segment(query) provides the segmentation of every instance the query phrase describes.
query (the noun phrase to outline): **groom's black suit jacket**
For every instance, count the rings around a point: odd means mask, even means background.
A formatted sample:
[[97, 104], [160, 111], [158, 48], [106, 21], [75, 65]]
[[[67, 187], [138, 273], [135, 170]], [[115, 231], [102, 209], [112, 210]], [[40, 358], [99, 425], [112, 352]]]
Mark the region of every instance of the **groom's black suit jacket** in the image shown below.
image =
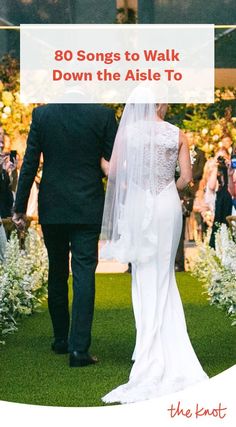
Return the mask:
[[15, 213], [26, 213], [28, 199], [31, 187], [38, 168], [41, 152], [43, 156], [43, 172], [39, 190], [39, 220], [41, 224], [97, 224], [101, 223], [104, 199], [104, 191], [102, 181], [102, 172], [100, 166], [101, 156], [109, 161], [111, 154], [117, 128], [114, 112], [110, 109], [97, 104], [51, 104], [37, 108], [33, 111], [31, 127], [27, 143], [27, 147], [19, 180], [15, 204]]

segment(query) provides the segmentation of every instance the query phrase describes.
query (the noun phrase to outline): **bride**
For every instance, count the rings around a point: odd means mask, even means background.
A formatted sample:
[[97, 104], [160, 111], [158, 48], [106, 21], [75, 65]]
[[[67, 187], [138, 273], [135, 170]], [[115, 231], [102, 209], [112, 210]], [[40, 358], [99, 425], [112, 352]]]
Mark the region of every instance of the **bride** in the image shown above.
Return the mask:
[[[134, 362], [128, 382], [116, 388], [101, 399], [107, 403], [117, 402], [126, 403], [149, 399], [180, 390], [190, 385], [208, 378], [202, 368], [192, 347], [187, 331], [183, 309], [175, 278], [174, 269], [175, 258], [182, 227], [182, 211], [178, 190], [183, 190], [191, 180], [192, 175], [188, 145], [185, 135], [175, 126], [163, 120], [168, 104], [155, 104], [150, 89], [139, 88], [134, 91], [125, 108], [117, 134], [110, 163], [101, 237], [106, 243], [101, 252], [101, 258], [115, 258], [123, 263], [132, 262], [132, 299], [136, 328], [136, 341], [133, 357]], [[180, 176], [176, 183], [174, 179], [177, 160], [180, 167]], [[141, 103], [144, 98], [146, 103]]]

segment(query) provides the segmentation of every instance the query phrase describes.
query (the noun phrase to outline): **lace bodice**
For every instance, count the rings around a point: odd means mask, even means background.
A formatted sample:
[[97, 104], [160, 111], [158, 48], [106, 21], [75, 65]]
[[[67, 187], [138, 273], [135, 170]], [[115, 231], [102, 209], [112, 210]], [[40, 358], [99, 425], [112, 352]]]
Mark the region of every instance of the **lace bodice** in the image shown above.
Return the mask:
[[133, 155], [136, 159], [137, 173], [133, 179], [138, 186], [139, 182], [144, 190], [150, 190], [151, 194], [158, 194], [174, 180], [177, 158], [178, 158], [179, 136], [179, 129], [175, 126], [167, 122], [159, 122], [153, 123], [146, 129], [139, 123], [131, 129], [129, 129], [129, 149], [132, 150]]

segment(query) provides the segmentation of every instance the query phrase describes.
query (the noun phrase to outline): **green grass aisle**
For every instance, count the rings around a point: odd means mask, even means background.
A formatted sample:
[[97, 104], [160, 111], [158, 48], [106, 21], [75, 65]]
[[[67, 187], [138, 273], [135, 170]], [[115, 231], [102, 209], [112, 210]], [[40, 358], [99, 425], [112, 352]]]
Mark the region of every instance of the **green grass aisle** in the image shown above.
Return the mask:
[[[50, 351], [51, 337], [51, 327], [46, 304], [41, 311], [22, 321], [18, 332], [7, 338], [6, 346], [0, 348], [0, 400], [29, 403], [43, 405], [68, 406], [94, 406], [101, 405], [100, 397], [116, 386], [127, 381], [131, 365], [130, 361], [135, 339], [130, 297], [130, 276], [126, 274], [98, 274], [97, 279], [96, 310], [93, 332], [93, 342], [91, 353], [97, 355], [100, 361], [99, 365], [82, 368], [68, 368], [68, 355], [55, 355]], [[177, 278], [185, 310], [189, 333], [194, 347], [202, 364], [208, 375], [212, 376], [228, 368], [234, 364], [234, 340], [235, 330], [230, 324], [230, 320], [226, 318], [224, 313], [214, 307], [209, 306], [200, 284], [187, 273], [178, 273]]]

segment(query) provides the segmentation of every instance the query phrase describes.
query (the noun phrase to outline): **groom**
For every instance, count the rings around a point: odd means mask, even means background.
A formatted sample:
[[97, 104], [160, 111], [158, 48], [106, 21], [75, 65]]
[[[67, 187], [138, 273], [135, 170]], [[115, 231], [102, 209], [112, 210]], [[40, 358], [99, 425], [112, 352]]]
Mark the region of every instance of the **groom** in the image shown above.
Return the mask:
[[[34, 109], [23, 165], [21, 170], [15, 204], [15, 212], [13, 220], [18, 228], [24, 228], [25, 222], [25, 214], [31, 187], [38, 168], [41, 155], [43, 156], [43, 172], [39, 192], [39, 221], [41, 225], [48, 253], [49, 263], [48, 290], [48, 304], [54, 332], [54, 341], [51, 349], [58, 354], [70, 353], [69, 363], [71, 367], [85, 366], [96, 363], [97, 359], [89, 355], [89, 349], [91, 341], [91, 331], [94, 308], [95, 284], [95, 271], [98, 260], [98, 245], [104, 202], [104, 190], [102, 180], [103, 174], [101, 166], [105, 169], [110, 158], [117, 128], [114, 112], [110, 109], [97, 104], [50, 104]], [[68, 299], [69, 255], [70, 251], [73, 280], [73, 296], [71, 326], [69, 316]]]

